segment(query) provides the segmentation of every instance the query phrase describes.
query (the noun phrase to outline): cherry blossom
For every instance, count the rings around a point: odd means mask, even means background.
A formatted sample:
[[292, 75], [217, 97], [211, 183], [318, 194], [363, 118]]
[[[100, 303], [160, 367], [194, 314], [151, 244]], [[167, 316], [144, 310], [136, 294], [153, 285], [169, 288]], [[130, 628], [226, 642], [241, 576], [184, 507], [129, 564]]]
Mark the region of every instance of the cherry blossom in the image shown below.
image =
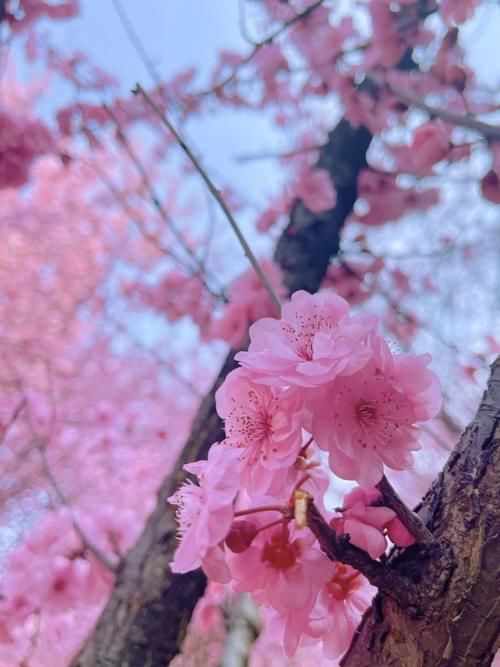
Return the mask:
[[234, 448], [238, 454], [245, 484], [251, 493], [262, 494], [268, 491], [278, 470], [286, 471], [286, 467], [292, 465], [296, 459], [302, 444], [301, 399], [297, 392], [282, 390], [254, 383], [249, 373], [242, 369], [238, 369], [230, 374], [216, 395], [216, 404], [219, 415], [224, 419], [226, 435], [224, 444]]
[[20, 187], [28, 180], [31, 164], [37, 156], [53, 151], [55, 147], [54, 141], [48, 128], [41, 122], [0, 107], [0, 187]]
[[335, 207], [336, 200], [336, 194], [330, 177], [328, 173], [325, 169], [315, 169], [311, 171], [306, 169], [298, 176], [298, 180], [293, 190], [294, 194], [313, 212], [318, 213]]
[[342, 478], [356, 481], [363, 486], [371, 486], [377, 483], [383, 475], [384, 465], [396, 470], [404, 470], [412, 466], [413, 461], [412, 452], [420, 448], [418, 422], [435, 416], [440, 406], [440, 395], [437, 377], [425, 367], [430, 362], [426, 356], [402, 355], [393, 358], [382, 339], [375, 339], [374, 344], [377, 348], [374, 358], [357, 372], [348, 377], [338, 378], [319, 398], [321, 405], [313, 414], [312, 433], [318, 445], [329, 452], [329, 460], [332, 470]]
[[[315, 544], [315, 539], [309, 531], [299, 531], [295, 528], [278, 528], [260, 531], [249, 548], [240, 553], [231, 553], [227, 557], [234, 589], [238, 591], [251, 592], [254, 598], [262, 604], [269, 604], [279, 611], [291, 611], [306, 608], [312, 605], [320, 589], [329, 579], [332, 573], [334, 566]], [[270, 513], [260, 513], [258, 521], [261, 527], [270, 519]]]
[[185, 469], [198, 477], [199, 486], [188, 481], [169, 498], [169, 502], [177, 506], [177, 518], [179, 525], [180, 543], [171, 566], [173, 571], [182, 573], [202, 565], [212, 579], [223, 582], [227, 580], [227, 571], [219, 544], [225, 537], [229, 531], [233, 517], [232, 503], [238, 491], [239, 483], [238, 475], [227, 474], [234, 464], [235, 456], [220, 445], [216, 444], [210, 448], [208, 460], [185, 465]]
[[415, 539], [396, 516], [393, 510], [379, 504], [381, 500], [381, 495], [376, 488], [364, 488], [357, 487], [345, 495], [342, 503], [341, 516], [333, 518], [330, 523], [340, 535], [348, 534], [351, 543], [369, 553], [372, 558], [378, 558], [387, 550], [386, 530], [392, 542], [400, 546], [408, 546], [414, 543]]
[[257, 382], [273, 385], [281, 384], [308, 387], [321, 385], [340, 375], [348, 375], [353, 373], [367, 362], [371, 352], [366, 342], [378, 321], [374, 316], [362, 314], [349, 316], [347, 302], [335, 294], [324, 292], [313, 295], [300, 291], [293, 294], [290, 303], [284, 305], [281, 320], [264, 318], [250, 328], [251, 343], [247, 352], [241, 352], [235, 357], [243, 366], [251, 370]]
[[[234, 347], [238, 347], [245, 342], [250, 325], [262, 318], [276, 315], [276, 309], [267, 292], [253, 270], [248, 269], [232, 283], [228, 294], [229, 302], [224, 308], [221, 316], [212, 318], [209, 329], [209, 336], [224, 340]], [[281, 280], [281, 274], [276, 264], [268, 260], [261, 261], [262, 269], [273, 288], [279, 297], [284, 297], [285, 293]]]
[[430, 169], [433, 165], [446, 157], [450, 147], [450, 142], [449, 131], [443, 123], [438, 121], [431, 121], [418, 127], [415, 133], [412, 146], [412, 158], [417, 168], [423, 170]]

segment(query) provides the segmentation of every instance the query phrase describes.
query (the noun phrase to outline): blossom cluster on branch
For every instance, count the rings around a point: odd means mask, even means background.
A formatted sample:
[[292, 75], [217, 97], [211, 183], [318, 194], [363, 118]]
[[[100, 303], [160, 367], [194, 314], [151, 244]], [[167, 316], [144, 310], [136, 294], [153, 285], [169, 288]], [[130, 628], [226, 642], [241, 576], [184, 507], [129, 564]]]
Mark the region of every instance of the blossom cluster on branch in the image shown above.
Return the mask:
[[[404, 548], [417, 540], [384, 501], [375, 485], [381, 481], [386, 468], [397, 471], [411, 469], [414, 451], [420, 448], [420, 424], [436, 416], [441, 404], [439, 382], [429, 367], [430, 355], [394, 354], [380, 334], [378, 317], [368, 314], [351, 314], [346, 301], [328, 289], [313, 295], [297, 291], [284, 306], [280, 318], [262, 318], [250, 328], [250, 347], [236, 356], [242, 366], [231, 373], [215, 395], [218, 414], [224, 420], [226, 439], [212, 446], [207, 460], [185, 465], [186, 470], [197, 478], [197, 483], [188, 480], [169, 500], [177, 507], [180, 541], [172, 566], [174, 572], [186, 572], [201, 566], [211, 581], [231, 584], [234, 590], [249, 592], [260, 606], [270, 634], [282, 641], [288, 655], [293, 655], [299, 646], [322, 642], [325, 657], [334, 659], [345, 651], [374, 590], [362, 574], [350, 566], [329, 560], [308, 527], [304, 505], [311, 498], [336, 532], [377, 560], [386, 552], [389, 541]], [[326, 494], [333, 475], [359, 484], [344, 497], [342, 508], [329, 510]]]

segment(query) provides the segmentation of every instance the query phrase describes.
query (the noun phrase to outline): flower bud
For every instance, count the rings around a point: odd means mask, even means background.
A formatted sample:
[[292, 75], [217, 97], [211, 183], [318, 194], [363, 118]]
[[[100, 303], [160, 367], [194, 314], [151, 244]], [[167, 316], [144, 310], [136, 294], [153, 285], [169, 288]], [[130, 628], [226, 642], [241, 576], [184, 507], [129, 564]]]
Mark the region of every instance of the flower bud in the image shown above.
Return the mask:
[[227, 547], [235, 553], [242, 553], [250, 546], [258, 531], [256, 524], [247, 520], [237, 520], [239, 521], [234, 521], [228, 534], [225, 541]]

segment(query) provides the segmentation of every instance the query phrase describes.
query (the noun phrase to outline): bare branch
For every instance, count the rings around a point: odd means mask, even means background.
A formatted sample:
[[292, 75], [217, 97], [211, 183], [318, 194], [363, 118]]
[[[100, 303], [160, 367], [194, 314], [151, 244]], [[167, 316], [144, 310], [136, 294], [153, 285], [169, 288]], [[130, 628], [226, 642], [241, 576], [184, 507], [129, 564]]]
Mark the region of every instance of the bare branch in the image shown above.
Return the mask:
[[279, 312], [281, 308], [281, 304], [275, 292], [260, 266], [237, 222], [220, 192], [213, 183], [204, 168], [165, 114], [161, 110], [138, 82], [133, 93], [142, 95], [146, 102], [155, 113], [168, 130], [175, 138], [179, 145], [191, 162], [202, 178], [210, 192], [216, 200], [226, 217], [246, 255], [266, 290], [269, 296]]

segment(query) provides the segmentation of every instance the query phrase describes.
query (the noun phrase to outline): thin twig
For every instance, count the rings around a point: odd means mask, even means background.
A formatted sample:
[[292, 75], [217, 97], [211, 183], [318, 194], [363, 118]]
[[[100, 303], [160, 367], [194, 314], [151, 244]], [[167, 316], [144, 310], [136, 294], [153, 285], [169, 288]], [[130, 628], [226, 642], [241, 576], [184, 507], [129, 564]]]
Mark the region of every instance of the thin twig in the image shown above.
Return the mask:
[[27, 403], [26, 398], [23, 396], [19, 402], [15, 407], [12, 413], [6, 423], [0, 426], [0, 444], [2, 444], [8, 432], [17, 420], [20, 414], [23, 410]]
[[389, 92], [397, 97], [402, 101], [409, 105], [424, 111], [432, 118], [439, 118], [453, 125], [466, 128], [477, 132], [487, 139], [496, 141], [500, 141], [500, 126], [496, 126], [461, 114], [457, 114], [444, 109], [435, 107], [393, 86], [386, 82], [382, 82], [372, 76], [367, 78], [380, 88], [384, 88]]
[[284, 152], [271, 152], [273, 151], [250, 154], [244, 154], [235, 156], [235, 160], [240, 163], [244, 163], [253, 161], [271, 159], [283, 159], [295, 156], [319, 151], [325, 147], [325, 143], [321, 145], [309, 146], [301, 147]]
[[324, 0], [317, 0], [314, 3], [301, 12], [292, 17], [289, 21], [284, 22], [278, 29], [259, 42], [254, 44], [254, 48], [240, 61], [226, 77], [209, 89], [196, 93], [200, 96], [207, 96], [213, 94], [214, 92], [223, 88], [235, 78], [238, 72], [242, 67], [250, 62], [263, 47], [270, 44], [291, 26], [310, 15], [316, 9], [323, 4]]
[[81, 539], [83, 544], [105, 568], [112, 572], [117, 572], [117, 565], [111, 561], [106, 554], [93, 543], [84, 532], [76, 519], [72, 510], [65, 496], [52, 473], [45, 454], [45, 444], [37, 439], [35, 445], [41, 457], [43, 471], [53, 490], [60, 504], [66, 507], [69, 511], [72, 524], [75, 531]]
[[161, 110], [138, 82], [132, 93], [141, 95], [151, 109], [156, 113], [158, 117], [168, 130], [175, 138], [184, 152], [200, 175], [211, 193], [218, 203], [230, 225], [235, 233], [246, 255], [279, 313], [281, 309], [281, 304], [275, 292], [260, 266], [238, 224], [225, 201], [220, 192], [215, 186], [197, 158], [165, 114]]
[[60, 504], [68, 509], [73, 528], [80, 538], [85, 548], [107, 569], [113, 573], [117, 571], [118, 566], [109, 559], [107, 555], [96, 546], [87, 536], [79, 524], [70, 505], [51, 470], [45, 452], [51, 434], [56, 420], [54, 404], [50, 421], [49, 435], [44, 438], [40, 438], [37, 433], [32, 420], [26, 395], [25, 397], [27, 406], [27, 422], [33, 438], [33, 444], [39, 453], [41, 460], [43, 473], [51, 486]]
[[196, 266], [199, 273], [203, 273], [205, 268], [199, 259], [190, 247], [161, 202], [159, 197], [155, 190], [153, 185], [145, 168], [134, 149], [116, 115], [113, 111], [107, 104], [103, 104], [104, 109], [114, 124], [117, 132], [117, 135], [127, 154], [134, 165], [141, 179], [145, 191], [149, 196], [150, 201], [175, 238], [189, 256]]

